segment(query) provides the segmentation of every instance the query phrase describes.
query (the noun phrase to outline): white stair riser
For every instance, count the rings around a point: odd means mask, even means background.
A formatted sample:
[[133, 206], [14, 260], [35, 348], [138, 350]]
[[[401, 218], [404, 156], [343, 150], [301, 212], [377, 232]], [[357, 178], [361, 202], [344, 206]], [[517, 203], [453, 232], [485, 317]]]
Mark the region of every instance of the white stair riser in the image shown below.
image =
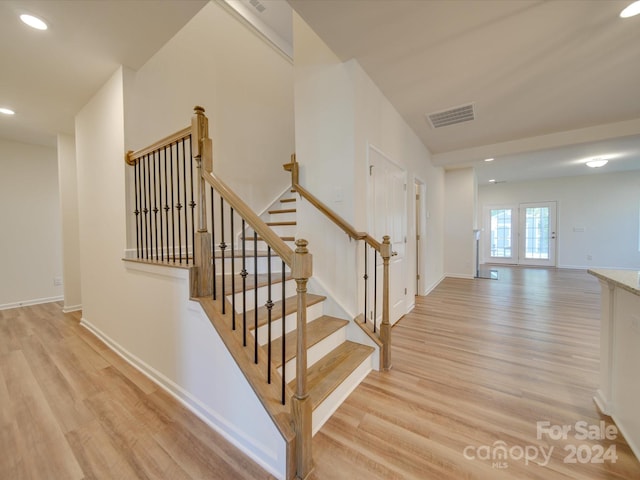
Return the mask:
[[327, 397], [324, 401], [313, 410], [312, 419], [312, 427], [313, 435], [315, 435], [323, 425], [344, 401], [347, 397], [364, 379], [372, 369], [372, 353]]
[[[307, 307], [307, 324], [323, 314], [323, 302]], [[271, 332], [272, 340], [280, 337], [282, 333], [282, 319], [278, 318], [277, 320], [273, 320], [271, 324]], [[287, 333], [296, 329], [297, 319], [297, 312], [294, 312], [286, 316], [285, 333]], [[266, 344], [268, 339], [268, 323], [258, 328], [258, 343], [262, 345]], [[253, 321], [252, 315], [248, 314], [247, 319], [248, 325], [251, 326]]]
[[[307, 367], [309, 368], [326, 355], [336, 348], [346, 340], [346, 325], [314, 345], [307, 350]], [[296, 357], [288, 361], [285, 366], [285, 378], [287, 383], [291, 382], [296, 376]], [[277, 370], [280, 375], [282, 374], [282, 367], [279, 367]]]
[[297, 225], [282, 225], [280, 226], [274, 226], [270, 227], [277, 235], [281, 237], [286, 236], [295, 236], [297, 232]]
[[[258, 298], [257, 306], [264, 306], [268, 300], [269, 288], [265, 285], [257, 288]], [[271, 287], [271, 298], [274, 303], [282, 299], [282, 282], [278, 281], [277, 283], [273, 283]], [[254, 288], [246, 291], [246, 310], [253, 310], [255, 303], [255, 293]], [[295, 280], [292, 279], [285, 282], [285, 294], [287, 298], [296, 295], [296, 285]], [[243, 305], [242, 292], [235, 293], [236, 307], [236, 311], [240, 313], [243, 311]], [[278, 280], [282, 277], [279, 275], [273, 276], [273, 280]], [[228, 296], [230, 303], [231, 301], [231, 295]]]
[[[296, 221], [296, 212], [286, 212], [288, 213], [284, 213], [270, 214], [268, 222]], [[283, 209], [287, 209], [290, 207], [283, 206]]]
[[[259, 256], [255, 260], [253, 256], [247, 255], [245, 262], [245, 268], [249, 274], [266, 274], [268, 271], [268, 257], [264, 256]], [[282, 260], [274, 254], [271, 259], [271, 274], [282, 273]], [[243, 266], [241, 258], [235, 258], [234, 264], [235, 273], [240, 274]], [[225, 274], [230, 274], [232, 270], [232, 263], [231, 258], [225, 258]], [[217, 275], [221, 274], [222, 258], [216, 258], [216, 273]], [[285, 264], [285, 272], [290, 272], [290, 268]], [[256, 262], [257, 259], [257, 269], [255, 268]]]

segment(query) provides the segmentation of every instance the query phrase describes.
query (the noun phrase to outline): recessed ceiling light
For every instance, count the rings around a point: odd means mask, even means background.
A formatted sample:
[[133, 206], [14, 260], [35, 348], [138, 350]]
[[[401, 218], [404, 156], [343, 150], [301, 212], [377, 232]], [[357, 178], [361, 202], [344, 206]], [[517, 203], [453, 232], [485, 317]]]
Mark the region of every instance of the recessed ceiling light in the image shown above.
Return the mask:
[[495, 160], [494, 158], [487, 158], [483, 161], [487, 162], [491, 162]]
[[490, 178], [489, 183], [496, 183], [496, 179], [491, 179]]
[[37, 17], [27, 14], [20, 14], [20, 18], [22, 22], [31, 27], [38, 30], [47, 30], [48, 26], [43, 20]]
[[0, 113], [4, 114], [5, 115], [14, 115], [15, 113], [14, 111], [8, 108], [1, 107], [0, 109]]
[[622, 11], [620, 14], [621, 19], [622, 18], [628, 18], [640, 14], [640, 0], [634, 2], [629, 5], [624, 9]]
[[587, 162], [586, 163], [587, 166], [593, 168], [598, 168], [603, 166], [607, 164], [609, 160], [601, 159], [595, 159]]

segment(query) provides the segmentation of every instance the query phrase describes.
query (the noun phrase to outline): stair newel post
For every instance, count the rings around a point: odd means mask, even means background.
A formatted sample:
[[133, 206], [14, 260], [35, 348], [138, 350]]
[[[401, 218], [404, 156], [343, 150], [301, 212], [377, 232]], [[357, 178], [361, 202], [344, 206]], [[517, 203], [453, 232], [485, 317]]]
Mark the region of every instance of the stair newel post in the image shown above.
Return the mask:
[[384, 371], [388, 371], [391, 367], [391, 327], [389, 319], [389, 284], [390, 280], [389, 273], [389, 261], [392, 254], [391, 249], [390, 237], [385, 235], [381, 246], [380, 253], [383, 260], [383, 280], [382, 321], [380, 327], [380, 339], [383, 345], [382, 350], [382, 367]]
[[283, 165], [285, 171], [290, 171], [292, 180], [292, 187], [295, 188], [299, 183], [299, 166], [296, 159], [296, 155], [294, 152], [291, 156], [291, 162], [287, 164]]
[[312, 274], [312, 258], [307, 249], [308, 241], [299, 238], [296, 242], [296, 248], [293, 259], [292, 275], [297, 285], [297, 326], [296, 389], [291, 401], [291, 408], [296, 436], [296, 479], [306, 479], [313, 469], [312, 448], [312, 404], [307, 388], [307, 320], [306, 316], [307, 298], [307, 283]]
[[192, 119], [192, 148], [193, 156], [196, 162], [198, 191], [197, 193], [198, 227], [194, 241], [194, 264], [197, 268], [197, 284], [192, 286], [192, 296], [202, 297], [211, 295], [213, 290], [212, 261], [212, 246], [211, 233], [207, 232], [206, 213], [206, 196], [205, 181], [202, 174], [203, 169], [208, 172], [212, 172], [212, 145], [211, 140], [208, 136], [208, 120], [202, 107], [196, 105]]

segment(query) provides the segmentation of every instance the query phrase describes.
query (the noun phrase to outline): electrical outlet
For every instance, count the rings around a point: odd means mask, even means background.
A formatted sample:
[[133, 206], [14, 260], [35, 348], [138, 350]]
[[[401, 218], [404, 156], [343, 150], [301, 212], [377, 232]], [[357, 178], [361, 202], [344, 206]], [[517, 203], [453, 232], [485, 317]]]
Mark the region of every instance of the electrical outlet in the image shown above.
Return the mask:
[[62, 277], [54, 277], [53, 282], [54, 286], [61, 286], [63, 285], [63, 281]]

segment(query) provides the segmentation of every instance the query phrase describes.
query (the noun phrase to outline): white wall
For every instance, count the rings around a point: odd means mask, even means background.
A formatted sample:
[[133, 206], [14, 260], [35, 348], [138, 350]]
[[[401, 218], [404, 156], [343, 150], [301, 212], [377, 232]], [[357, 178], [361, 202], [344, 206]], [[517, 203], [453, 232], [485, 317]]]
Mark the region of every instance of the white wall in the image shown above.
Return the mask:
[[[122, 261], [127, 242], [126, 219], [130, 214], [127, 209], [125, 180], [130, 170], [122, 158], [126, 149], [137, 149], [189, 124], [193, 105], [200, 104], [207, 108], [213, 137], [215, 171], [252, 204], [269, 204], [290, 182], [280, 164], [287, 162], [293, 146], [292, 91], [291, 64], [215, 2], [204, 7], [202, 11], [137, 73], [120, 68], [76, 116], [76, 143], [80, 236], [83, 324], [98, 334], [131, 362], [178, 397], [190, 408], [277, 477], [282, 479], [286, 465], [284, 440], [231, 360], [215, 332], [200, 310], [189, 302], [188, 278], [172, 269], [135, 267]], [[198, 64], [205, 69], [201, 75], [195, 74]], [[196, 46], [202, 46], [202, 55], [194, 53]]]
[[[442, 279], [443, 271], [444, 178], [443, 168], [432, 166], [430, 153], [417, 136], [356, 61], [349, 61], [348, 65], [354, 86], [356, 102], [355, 133], [354, 141], [355, 147], [356, 227], [367, 229], [368, 213], [371, 209], [367, 197], [368, 179], [368, 146], [372, 145], [382, 152], [398, 166], [407, 172], [407, 213], [406, 276], [404, 280], [407, 293], [409, 307], [413, 304], [412, 297], [417, 294], [424, 295]], [[426, 194], [425, 209], [422, 220], [424, 226], [423, 237], [423, 256], [420, 267], [424, 290], [416, 293], [416, 245], [414, 185], [416, 179], [425, 185]]]
[[[418, 177], [426, 186], [430, 218], [426, 220], [428, 236], [426, 252], [422, 263], [425, 292], [442, 279], [442, 197], [444, 189], [443, 169], [432, 167], [429, 153], [376, 86], [355, 61], [343, 63], [294, 11], [294, 30], [296, 151], [300, 169], [300, 183], [358, 230], [368, 231], [368, 154], [370, 145], [376, 147], [406, 171], [409, 185]], [[358, 298], [356, 268], [361, 256], [347, 236], [325, 219], [311, 206], [301, 201], [298, 217], [299, 235], [310, 240], [309, 248], [314, 256], [314, 276], [344, 308], [349, 316], [360, 312]], [[409, 227], [405, 278], [391, 280], [407, 285], [407, 309], [412, 305], [416, 287], [415, 232], [413, 228], [414, 202], [408, 201], [407, 223]]]
[[475, 272], [475, 238], [473, 232], [475, 225], [476, 213], [476, 184], [475, 173], [472, 167], [447, 171], [445, 175], [445, 245], [444, 249], [445, 257], [445, 273], [449, 276], [468, 278], [473, 277]]
[[81, 287], [80, 270], [81, 266], [80, 257], [80, 246], [76, 159], [75, 148], [75, 138], [70, 135], [59, 134], [57, 138], [59, 190], [60, 200], [62, 239], [63, 272], [64, 286], [64, 304], [63, 311], [68, 312], [81, 309]]
[[54, 278], [62, 279], [62, 256], [57, 165], [55, 148], [19, 143], [0, 139], [0, 232], [0, 309], [17, 307], [17, 306], [61, 300], [63, 287], [54, 285]]
[[640, 233], [640, 171], [630, 172], [566, 177], [529, 182], [497, 184], [479, 187], [478, 215], [482, 222], [482, 206], [546, 201], [557, 201], [557, 223], [558, 229], [557, 266], [564, 268], [592, 268], [599, 267], [640, 269], [639, 237]]
[[189, 125], [195, 104], [204, 107], [209, 120], [210, 135], [213, 142], [214, 172], [257, 212], [269, 205], [290, 183], [290, 177], [281, 167], [288, 162], [294, 146], [293, 95], [293, 68], [290, 61], [243, 22], [238, 20], [222, 4], [210, 2], [136, 73], [126, 115], [127, 129], [126, 148], [137, 150]]

